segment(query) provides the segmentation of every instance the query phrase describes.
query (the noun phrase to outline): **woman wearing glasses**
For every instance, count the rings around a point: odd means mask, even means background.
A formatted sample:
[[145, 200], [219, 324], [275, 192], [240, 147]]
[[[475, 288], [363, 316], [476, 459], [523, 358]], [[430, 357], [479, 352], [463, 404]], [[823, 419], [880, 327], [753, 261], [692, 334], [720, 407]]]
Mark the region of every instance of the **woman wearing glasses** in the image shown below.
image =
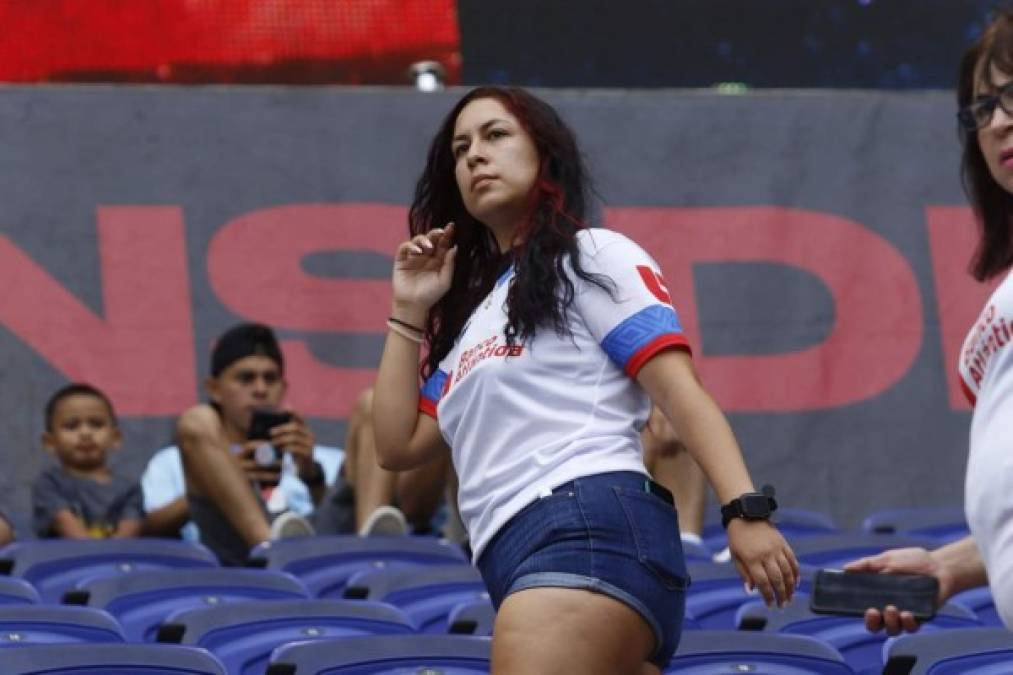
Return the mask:
[[[1013, 10], [1000, 13], [965, 55], [959, 73], [958, 96], [963, 145], [962, 169], [965, 188], [978, 220], [980, 237], [971, 270], [979, 282], [1003, 274], [1007, 276], [989, 299], [963, 343], [958, 366], [963, 389], [974, 406], [965, 489], [965, 509], [972, 536], [930, 552], [917, 548], [897, 549], [856, 561], [845, 568], [850, 571], [929, 574], [940, 581], [939, 603], [962, 590], [989, 583], [997, 609], [1006, 627], [1013, 630], [1013, 345], [1013, 275], [1008, 273], [1013, 263]], [[889, 634], [917, 630], [918, 625], [910, 612], [891, 606], [881, 609], [869, 609], [865, 621], [870, 630], [885, 628]]]

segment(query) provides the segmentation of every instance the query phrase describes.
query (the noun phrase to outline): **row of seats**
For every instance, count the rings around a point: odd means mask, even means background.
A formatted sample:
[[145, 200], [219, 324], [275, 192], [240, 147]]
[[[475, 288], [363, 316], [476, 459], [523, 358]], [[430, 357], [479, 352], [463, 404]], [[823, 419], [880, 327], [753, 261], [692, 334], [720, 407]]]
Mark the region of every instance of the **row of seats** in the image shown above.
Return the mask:
[[[39, 645], [14, 648], [3, 653], [4, 673], [11, 675], [77, 675], [84, 672], [114, 672], [120, 675], [227, 675], [252, 673], [273, 675], [403, 675], [407, 673], [439, 673], [443, 675], [467, 675], [490, 672], [490, 640], [466, 636], [372, 635], [299, 641], [275, 648], [264, 662], [233, 665], [203, 649], [167, 645], [73, 644], [56, 649]], [[679, 650], [664, 670], [665, 675], [715, 675], [719, 673], [850, 675], [858, 674], [831, 648], [809, 637], [794, 635], [766, 636], [762, 634], [720, 631], [698, 631], [685, 634]], [[882, 671], [886, 675], [952, 675], [1008, 673], [1013, 657], [1013, 636], [999, 628], [988, 631], [953, 630], [941, 635], [907, 635], [890, 644]]]

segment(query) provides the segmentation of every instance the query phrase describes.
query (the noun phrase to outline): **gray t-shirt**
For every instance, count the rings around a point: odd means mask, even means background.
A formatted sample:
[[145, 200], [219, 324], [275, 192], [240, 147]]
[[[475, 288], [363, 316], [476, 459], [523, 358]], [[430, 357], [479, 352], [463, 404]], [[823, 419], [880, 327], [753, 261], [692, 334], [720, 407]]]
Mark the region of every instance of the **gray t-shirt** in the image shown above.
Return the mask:
[[110, 536], [121, 520], [143, 518], [143, 501], [139, 483], [114, 474], [109, 483], [101, 483], [91, 479], [75, 477], [57, 466], [45, 470], [32, 484], [33, 528], [38, 537], [53, 537], [52, 527], [56, 513], [62, 509], [68, 509], [80, 518], [92, 537], [101, 538]]

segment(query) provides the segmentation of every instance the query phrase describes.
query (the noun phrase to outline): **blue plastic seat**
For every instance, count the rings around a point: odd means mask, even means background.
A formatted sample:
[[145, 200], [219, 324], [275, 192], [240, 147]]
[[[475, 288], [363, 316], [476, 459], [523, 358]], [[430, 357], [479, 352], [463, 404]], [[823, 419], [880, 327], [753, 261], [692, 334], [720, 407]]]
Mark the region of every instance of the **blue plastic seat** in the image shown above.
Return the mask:
[[675, 655], [664, 670], [665, 674], [717, 675], [727, 673], [747, 673], [754, 675], [853, 675], [853, 671], [843, 660], [840, 654], [830, 646], [808, 636], [755, 633], [736, 631], [704, 631], [684, 632]]
[[877, 554], [889, 549], [915, 546], [931, 549], [938, 545], [936, 541], [926, 537], [917, 537], [900, 535], [859, 533], [849, 532], [843, 533], [810, 536], [793, 539], [791, 545], [800, 563], [823, 568], [842, 568], [846, 563], [861, 557]]
[[7, 647], [31, 644], [96, 643], [121, 643], [125, 641], [125, 635], [119, 623], [107, 612], [90, 608], [53, 605], [0, 605], [0, 646]]
[[82, 675], [86, 674], [119, 675], [227, 675], [226, 670], [212, 655], [203, 650], [170, 645], [105, 643], [107, 644], [66, 644], [56, 649], [49, 645], [33, 645], [4, 650], [2, 654], [2, 672], [6, 675]]
[[199, 545], [178, 540], [138, 538], [133, 539], [76, 540], [64, 539], [35, 540], [14, 542], [0, 550], [0, 571], [26, 580], [37, 589], [43, 602], [58, 603], [65, 592], [82, 580], [105, 575], [111, 576], [134, 571], [173, 568], [197, 568], [218, 567], [217, 559], [210, 551]]
[[38, 604], [41, 600], [38, 591], [29, 583], [21, 579], [10, 577], [0, 577], [0, 606], [12, 604]]
[[461, 634], [483, 636], [492, 636], [496, 613], [489, 598], [484, 598], [461, 603], [452, 608], [447, 617], [448, 632], [454, 634]]
[[398, 537], [360, 537], [352, 535], [333, 535], [275, 541], [260, 545], [251, 552], [250, 565], [291, 573], [305, 584], [313, 597], [342, 599], [348, 577], [358, 572], [377, 569], [458, 563], [466, 564], [468, 561], [459, 545], [429, 537], [402, 536]]
[[351, 599], [364, 599], [388, 603], [400, 608], [414, 623], [419, 632], [430, 633], [449, 633], [448, 615], [455, 606], [463, 602], [489, 600], [487, 590], [480, 574], [473, 566], [459, 564], [432, 566], [411, 569], [400, 569], [365, 572], [354, 575], [349, 580], [345, 590], [345, 597]]
[[[705, 630], [732, 630], [736, 627], [735, 618], [736, 612], [741, 605], [756, 600], [758, 595], [746, 593], [743, 581], [735, 567], [730, 564], [702, 563], [688, 563], [687, 568], [692, 581], [687, 590], [685, 620], [684, 629], [690, 630], [697, 626]], [[815, 569], [802, 565], [800, 591], [805, 593], [810, 590]]]
[[401, 675], [405, 673], [430, 672], [442, 675], [472, 675], [490, 673], [491, 642], [486, 638], [456, 635], [412, 635], [363, 637], [339, 641], [321, 641], [288, 645], [275, 651], [265, 675]]
[[[743, 605], [736, 614], [736, 627], [744, 631], [759, 631], [810, 636], [835, 648], [856, 672], [879, 672], [883, 666], [882, 648], [887, 637], [883, 632], [871, 633], [865, 627], [863, 617], [821, 614], [813, 613], [808, 607], [809, 596], [801, 593], [790, 605], [782, 609], [766, 607], [762, 602], [753, 601]], [[948, 604], [938, 609], [935, 619], [923, 624], [920, 630], [926, 633], [944, 632], [949, 629], [981, 626], [974, 614], [965, 608]]]
[[104, 609], [116, 617], [123, 627], [128, 640], [133, 642], [154, 641], [159, 626], [172, 612], [245, 601], [307, 599], [308, 593], [302, 583], [290, 575], [262, 569], [199, 568], [178, 570], [151, 570], [114, 577], [102, 577], [83, 582], [63, 596], [65, 602]]
[[964, 607], [974, 612], [983, 625], [988, 626], [1005, 627], [995, 606], [994, 599], [988, 586], [982, 586], [964, 591], [953, 596], [949, 599], [950, 603]]
[[[841, 531], [831, 517], [821, 512], [806, 509], [787, 507], [779, 507], [772, 517], [779, 530], [788, 538], [793, 538], [825, 534], [832, 534]], [[705, 544], [713, 551], [719, 551], [727, 545], [727, 536], [719, 517], [706, 523], [702, 536]]]
[[970, 534], [962, 507], [920, 507], [909, 508], [886, 509], [871, 513], [862, 522], [861, 529], [865, 532], [876, 534], [898, 534], [929, 537], [941, 544], [957, 540]]
[[928, 634], [919, 633], [904, 635], [896, 638], [889, 647], [885, 666], [883, 671], [884, 675], [969, 675], [974, 673], [994, 675], [1013, 672], [1013, 634], [1003, 628], [977, 628], [957, 629]]
[[408, 635], [414, 632], [413, 624], [400, 610], [388, 605], [366, 601], [298, 600], [257, 603], [238, 603], [203, 609], [185, 610], [169, 617], [158, 632], [158, 642], [173, 642], [207, 649], [216, 655], [233, 675], [261, 675], [274, 648], [289, 642], [381, 634]]

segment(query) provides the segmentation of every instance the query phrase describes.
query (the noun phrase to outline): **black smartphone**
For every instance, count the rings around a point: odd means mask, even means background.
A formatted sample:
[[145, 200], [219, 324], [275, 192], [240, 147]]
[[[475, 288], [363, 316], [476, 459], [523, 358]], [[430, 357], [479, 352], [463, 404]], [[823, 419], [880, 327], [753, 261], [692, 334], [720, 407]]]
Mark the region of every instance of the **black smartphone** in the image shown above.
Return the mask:
[[868, 608], [882, 609], [888, 605], [893, 605], [902, 611], [910, 611], [918, 621], [930, 620], [935, 616], [939, 585], [937, 578], [921, 575], [901, 575], [843, 571], [822, 569], [817, 572], [810, 598], [810, 609], [816, 613], [862, 616]]
[[280, 425], [288, 423], [292, 417], [288, 412], [271, 409], [255, 409], [252, 415], [247, 435], [247, 440], [270, 440], [270, 433], [273, 428]]

